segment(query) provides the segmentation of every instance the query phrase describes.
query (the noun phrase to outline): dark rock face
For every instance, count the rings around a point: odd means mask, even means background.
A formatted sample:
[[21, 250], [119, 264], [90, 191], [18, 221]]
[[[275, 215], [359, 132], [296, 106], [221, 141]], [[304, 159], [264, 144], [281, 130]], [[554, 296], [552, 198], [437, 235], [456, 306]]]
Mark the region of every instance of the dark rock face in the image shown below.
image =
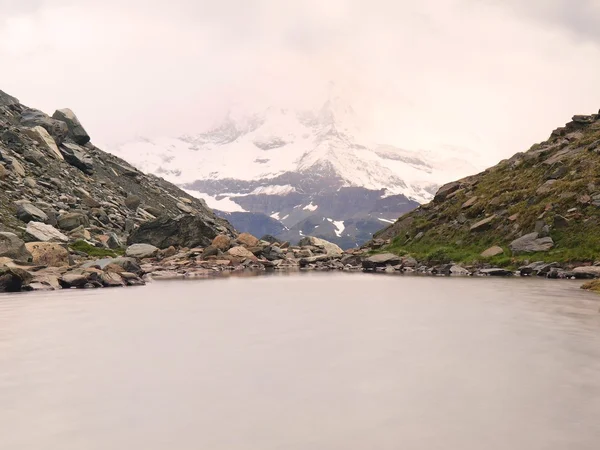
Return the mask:
[[75, 144], [69, 143], [64, 143], [60, 146], [60, 150], [66, 162], [77, 168], [87, 174], [91, 175], [94, 171], [94, 163], [92, 158], [88, 155], [86, 150], [79, 146]]
[[13, 233], [7, 232], [0, 232], [0, 257], [6, 257], [21, 261], [28, 261], [31, 259], [31, 255], [26, 249], [24, 241], [19, 238], [18, 236]]
[[216, 222], [209, 217], [203, 216], [183, 215], [175, 218], [163, 217], [143, 224], [131, 234], [128, 240], [128, 244], [144, 243], [153, 245], [158, 248], [163, 249], [173, 246], [178, 246], [191, 248], [196, 247], [205, 247], [210, 245], [215, 237], [219, 234], [216, 229]]
[[24, 285], [28, 284], [33, 278], [27, 271], [20, 269], [16, 268], [12, 268], [0, 267], [0, 292], [18, 292], [22, 290]]
[[15, 98], [11, 96], [0, 90], [0, 107], [3, 106], [8, 106], [15, 105], [19, 103], [18, 99]]

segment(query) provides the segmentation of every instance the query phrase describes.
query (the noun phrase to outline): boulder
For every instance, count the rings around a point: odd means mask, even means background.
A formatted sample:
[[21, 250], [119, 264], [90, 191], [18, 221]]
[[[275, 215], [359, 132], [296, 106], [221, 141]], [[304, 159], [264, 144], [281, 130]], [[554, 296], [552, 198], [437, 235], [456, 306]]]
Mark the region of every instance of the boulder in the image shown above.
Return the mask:
[[236, 238], [237, 243], [246, 247], [255, 247], [259, 244], [259, 240], [255, 237], [249, 233], [242, 233]]
[[119, 273], [113, 272], [105, 272], [100, 275], [101, 281], [104, 287], [121, 287], [125, 285], [125, 283], [122, 277]]
[[553, 221], [555, 230], [556, 229], [561, 229], [568, 228], [570, 221], [566, 218], [562, 216], [557, 214], [556, 216], [555, 214]]
[[390, 266], [394, 266], [398, 265], [402, 263], [402, 257], [389, 253], [383, 253], [368, 257], [362, 261], [362, 267], [367, 270], [371, 270], [382, 267]]
[[66, 108], [55, 111], [52, 117], [57, 120], [64, 122], [68, 128], [68, 134], [71, 139], [75, 142], [80, 145], [84, 145], [90, 141], [90, 137], [87, 133], [83, 127], [75, 114], [71, 110]]
[[309, 236], [302, 239], [299, 244], [301, 246], [312, 246], [320, 248], [324, 250], [328, 256], [342, 256], [343, 251], [340, 247], [335, 244], [320, 238], [312, 237]]
[[62, 121], [54, 119], [39, 110], [31, 109], [27, 109], [22, 112], [20, 121], [21, 125], [31, 128], [38, 126], [40, 126], [46, 130], [52, 137], [59, 146], [62, 143], [66, 137], [69, 131], [66, 123]]
[[500, 255], [504, 253], [504, 251], [501, 247], [497, 246], [493, 246], [482, 252], [480, 256], [484, 258], [488, 258]]
[[477, 222], [470, 227], [470, 231], [473, 232], [480, 232], [488, 230], [492, 227], [492, 224], [496, 218], [496, 214], [486, 218], [482, 220]]
[[237, 258], [243, 258], [256, 259], [255, 255], [250, 251], [244, 247], [242, 246], [235, 246], [237, 247], [233, 247], [227, 251], [227, 255], [228, 254]]
[[62, 276], [59, 280], [60, 286], [66, 289], [75, 288], [85, 288], [88, 283], [88, 279], [85, 275], [78, 273], [67, 273]]
[[64, 143], [60, 146], [60, 150], [66, 162], [82, 171], [83, 172], [89, 175], [93, 174], [94, 170], [94, 162], [85, 149], [76, 144], [68, 143]]
[[142, 243], [146, 243], [151, 244], [161, 249], [167, 248], [171, 246], [192, 248], [209, 246], [217, 235], [222, 233], [222, 227], [218, 227], [216, 223], [213, 219], [200, 215], [183, 215], [176, 218], [163, 217], [144, 223], [130, 234], [127, 244]]
[[4, 166], [0, 164], [0, 181], [5, 180], [7, 177], [8, 179], [8, 171]]
[[62, 246], [60, 244], [48, 242], [31, 242], [26, 244], [25, 243], [27, 250], [32, 254], [32, 262], [37, 265], [42, 265], [50, 267], [56, 267], [69, 266], [71, 263], [69, 252]]
[[551, 237], [542, 237], [540, 238], [538, 233], [534, 232], [523, 236], [511, 242], [509, 246], [511, 250], [514, 254], [525, 253], [544, 252], [550, 250], [554, 246], [554, 242]]
[[8, 232], [0, 232], [0, 257], [7, 257], [19, 261], [30, 261], [32, 256], [27, 249], [23, 240], [22, 240], [15, 234]]
[[62, 154], [59, 150], [57, 145], [55, 141], [49, 133], [42, 126], [36, 126], [32, 128], [22, 128], [23, 133], [36, 141], [44, 151], [48, 155], [54, 159], [61, 160], [65, 160]]
[[33, 221], [40, 222], [45, 222], [49, 220], [48, 215], [34, 205], [30, 203], [23, 203], [18, 205], [16, 215], [18, 219], [26, 223]]
[[28, 272], [22, 269], [16, 268], [0, 267], [0, 292], [18, 292], [22, 290], [32, 279], [32, 275]]
[[584, 279], [589, 278], [600, 278], [600, 266], [583, 266], [574, 268], [572, 272], [573, 272], [576, 278]]
[[59, 242], [66, 243], [70, 240], [68, 237], [52, 226], [47, 224], [32, 221], [28, 223], [26, 228], [25, 233], [26, 240], [30, 241], [53, 242]]
[[154, 257], [158, 254], [159, 250], [158, 248], [152, 245], [148, 244], [133, 244], [127, 248], [126, 252], [126, 256], [141, 259], [146, 258], [150, 258]]
[[224, 252], [231, 248], [231, 239], [229, 236], [221, 234], [221, 235], [216, 236], [213, 240], [211, 245]]
[[461, 182], [453, 182], [446, 184], [439, 188], [435, 196], [433, 201], [437, 203], [442, 201], [446, 199], [449, 195], [457, 191], [461, 186]]
[[89, 226], [89, 220], [87, 216], [83, 214], [79, 213], [67, 213], [59, 216], [58, 219], [58, 224], [59, 228], [64, 230], [71, 231], [81, 226], [85, 227]]

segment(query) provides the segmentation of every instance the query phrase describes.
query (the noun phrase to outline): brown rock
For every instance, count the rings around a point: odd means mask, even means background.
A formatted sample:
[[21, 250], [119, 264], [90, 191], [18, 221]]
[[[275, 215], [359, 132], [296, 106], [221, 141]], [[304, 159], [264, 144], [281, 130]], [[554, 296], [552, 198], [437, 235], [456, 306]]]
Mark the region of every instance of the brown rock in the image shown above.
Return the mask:
[[248, 233], [243, 233], [238, 236], [237, 241], [240, 244], [246, 247], [255, 247], [258, 245], [259, 241], [257, 238], [252, 235]]
[[237, 246], [230, 249], [229, 249], [227, 253], [232, 256], [239, 258], [245, 258], [254, 259], [255, 261], [256, 258], [253, 253], [249, 251], [249, 250], [242, 246]]
[[70, 266], [70, 256], [68, 250], [61, 246], [60, 244], [48, 242], [31, 242], [25, 244], [26, 248], [32, 254], [34, 264], [55, 267]]
[[212, 242], [212, 246], [224, 252], [231, 248], [231, 239], [229, 236], [225, 235], [217, 235]]
[[501, 247], [497, 246], [494, 246], [490, 248], [481, 253], [481, 257], [488, 258], [495, 256], [500, 255], [504, 253], [504, 251]]

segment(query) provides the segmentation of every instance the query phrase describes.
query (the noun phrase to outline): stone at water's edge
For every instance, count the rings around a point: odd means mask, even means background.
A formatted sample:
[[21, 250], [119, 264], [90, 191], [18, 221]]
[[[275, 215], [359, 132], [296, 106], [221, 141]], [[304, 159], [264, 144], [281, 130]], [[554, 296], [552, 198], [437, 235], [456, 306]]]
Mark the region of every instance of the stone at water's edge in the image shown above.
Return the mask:
[[362, 265], [363, 269], [374, 269], [380, 267], [393, 266], [398, 265], [402, 263], [402, 257], [389, 253], [385, 253], [374, 255], [363, 260]]
[[300, 246], [313, 246], [323, 248], [329, 256], [340, 256], [343, 254], [343, 250], [337, 245], [323, 239], [312, 237], [304, 237], [299, 243]]
[[600, 266], [583, 266], [574, 268], [572, 272], [574, 273], [576, 278], [600, 278]]
[[18, 292], [22, 290], [24, 286], [28, 284], [32, 279], [32, 275], [27, 272], [27, 271], [17, 268], [0, 267], [0, 292]]

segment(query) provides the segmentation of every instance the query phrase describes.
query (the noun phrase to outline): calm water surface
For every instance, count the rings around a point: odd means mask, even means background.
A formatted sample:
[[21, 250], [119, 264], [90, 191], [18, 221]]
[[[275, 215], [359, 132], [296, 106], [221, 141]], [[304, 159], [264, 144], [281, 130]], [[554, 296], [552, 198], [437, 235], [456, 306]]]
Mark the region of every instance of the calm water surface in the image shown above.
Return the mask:
[[0, 449], [18, 450], [200, 450], [372, 450], [482, 450], [598, 450], [600, 446], [600, 296], [580, 291], [578, 283], [531, 280], [421, 278], [417, 277], [317, 274], [202, 281], [155, 283], [144, 288], [0, 296]]

